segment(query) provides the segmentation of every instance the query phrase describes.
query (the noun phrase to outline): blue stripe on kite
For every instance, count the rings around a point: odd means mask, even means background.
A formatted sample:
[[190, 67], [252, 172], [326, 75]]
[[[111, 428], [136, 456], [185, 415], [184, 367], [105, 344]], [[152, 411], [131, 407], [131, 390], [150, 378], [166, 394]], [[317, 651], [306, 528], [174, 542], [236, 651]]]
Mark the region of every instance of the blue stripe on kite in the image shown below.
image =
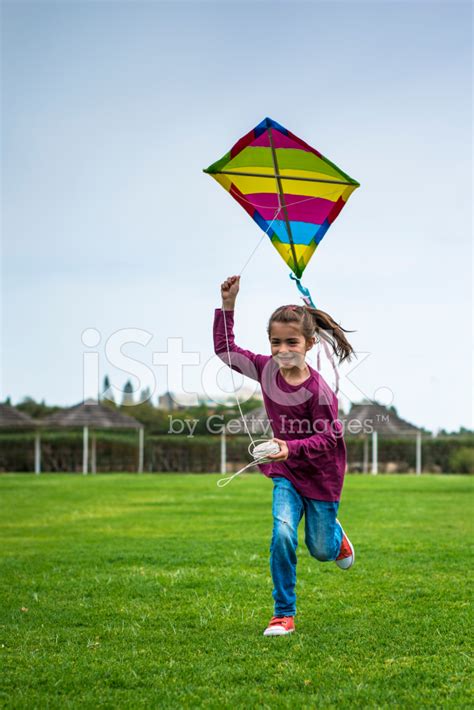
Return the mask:
[[288, 134], [288, 130], [280, 124], [277, 122], [269, 118], [266, 119], [272, 128], [273, 127], [274, 128], [283, 134], [286, 135]]
[[[314, 239], [323, 225], [319, 225], [311, 223], [296, 221], [290, 221], [290, 225], [293, 242], [297, 244], [309, 245]], [[272, 226], [275, 233], [281, 242], [285, 243], [289, 243], [289, 238], [286, 223], [284, 220], [275, 220]], [[262, 229], [266, 229], [270, 223], [270, 221], [265, 221], [266, 226]]]
[[263, 133], [267, 130], [267, 119], [265, 119], [255, 127], [254, 130], [255, 137], [257, 138]]
[[273, 221], [272, 227], [268, 226], [272, 223], [264, 219], [256, 209], [253, 215], [254, 220], [262, 230], [268, 234], [269, 238], [271, 238], [276, 234], [272, 228], [275, 224]]
[[254, 130], [255, 137], [257, 138], [269, 128], [274, 128], [279, 131], [286, 136], [288, 134], [288, 130], [282, 126], [282, 125], [268, 117], [267, 117], [257, 125]]
[[329, 229], [330, 225], [329, 221], [326, 219], [323, 223], [318, 230], [316, 235], [315, 238], [316, 244], [319, 244], [320, 242], [323, 238], [328, 229]]

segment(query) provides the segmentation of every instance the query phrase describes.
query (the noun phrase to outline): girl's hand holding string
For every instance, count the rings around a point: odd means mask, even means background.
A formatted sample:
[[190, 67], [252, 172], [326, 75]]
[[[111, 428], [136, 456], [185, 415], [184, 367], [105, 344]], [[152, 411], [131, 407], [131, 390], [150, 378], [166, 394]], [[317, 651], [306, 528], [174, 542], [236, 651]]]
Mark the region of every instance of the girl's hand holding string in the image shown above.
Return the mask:
[[239, 291], [240, 285], [240, 276], [235, 275], [227, 278], [221, 285], [222, 307], [225, 310], [233, 310], [235, 305], [236, 298]]
[[273, 441], [279, 444], [280, 448], [280, 452], [276, 454], [268, 455], [267, 458], [276, 461], [284, 461], [288, 459], [289, 454], [289, 450], [286, 441], [276, 438], [272, 438]]

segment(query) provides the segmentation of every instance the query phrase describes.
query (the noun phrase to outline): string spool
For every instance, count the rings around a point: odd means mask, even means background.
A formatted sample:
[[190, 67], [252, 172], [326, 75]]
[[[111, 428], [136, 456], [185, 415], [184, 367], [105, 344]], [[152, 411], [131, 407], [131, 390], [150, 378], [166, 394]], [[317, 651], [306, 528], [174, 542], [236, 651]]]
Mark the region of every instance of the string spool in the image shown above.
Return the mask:
[[258, 463], [268, 463], [272, 460], [267, 457], [280, 452], [280, 446], [274, 441], [266, 439], [253, 439], [248, 448], [248, 453], [255, 459], [237, 472], [228, 477], [222, 478], [217, 481], [217, 487], [225, 487], [231, 480], [252, 466]]

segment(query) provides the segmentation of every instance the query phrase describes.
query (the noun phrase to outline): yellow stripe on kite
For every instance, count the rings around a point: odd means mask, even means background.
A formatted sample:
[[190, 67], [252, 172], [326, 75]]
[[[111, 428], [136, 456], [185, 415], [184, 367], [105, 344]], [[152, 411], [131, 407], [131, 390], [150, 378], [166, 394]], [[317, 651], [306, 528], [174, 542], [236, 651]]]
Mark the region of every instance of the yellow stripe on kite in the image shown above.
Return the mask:
[[309, 245], [294, 244], [293, 247], [295, 251], [298, 265], [294, 265], [293, 253], [290, 245], [276, 240], [272, 240], [272, 244], [277, 250], [287, 265], [294, 271], [299, 272], [303, 271], [317, 247], [316, 243], [314, 241]]

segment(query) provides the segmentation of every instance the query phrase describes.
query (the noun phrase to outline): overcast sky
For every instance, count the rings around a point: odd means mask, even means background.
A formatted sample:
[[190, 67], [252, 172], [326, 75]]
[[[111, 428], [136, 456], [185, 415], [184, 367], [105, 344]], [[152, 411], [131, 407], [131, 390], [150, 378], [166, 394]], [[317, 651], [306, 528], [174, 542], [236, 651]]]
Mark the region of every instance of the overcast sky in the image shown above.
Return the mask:
[[[343, 406], [367, 396], [394, 404], [403, 418], [432, 430], [472, 425], [471, 321], [471, 4], [467, 2], [148, 2], [39, 2], [3, 2], [2, 153], [3, 250], [2, 399], [10, 395], [14, 404], [26, 396], [68, 406], [83, 399], [83, 358], [88, 362], [87, 388], [94, 389], [94, 352], [98, 353], [98, 380], [108, 373], [117, 389], [141, 366], [124, 359], [131, 356], [143, 364], [141, 386], [152, 383], [157, 394], [178, 387], [177, 373], [160, 363], [177, 342], [200, 363], [186, 366], [183, 387], [188, 393], [217, 392], [212, 356], [211, 325], [222, 279], [240, 270], [263, 233], [245, 213], [202, 169], [222, 156], [236, 140], [268, 115], [288, 127], [362, 184], [321, 243], [303, 278], [318, 306], [355, 333], [348, 335], [360, 359], [341, 369]], [[237, 342], [248, 349], [267, 353], [266, 322], [274, 307], [299, 300], [287, 267], [268, 241], [263, 241], [244, 271], [236, 316]], [[107, 362], [104, 347], [115, 332], [115, 350], [122, 336], [123, 361]], [[324, 359], [323, 374], [333, 385], [332, 370]], [[218, 382], [228, 388], [225, 374]]]

